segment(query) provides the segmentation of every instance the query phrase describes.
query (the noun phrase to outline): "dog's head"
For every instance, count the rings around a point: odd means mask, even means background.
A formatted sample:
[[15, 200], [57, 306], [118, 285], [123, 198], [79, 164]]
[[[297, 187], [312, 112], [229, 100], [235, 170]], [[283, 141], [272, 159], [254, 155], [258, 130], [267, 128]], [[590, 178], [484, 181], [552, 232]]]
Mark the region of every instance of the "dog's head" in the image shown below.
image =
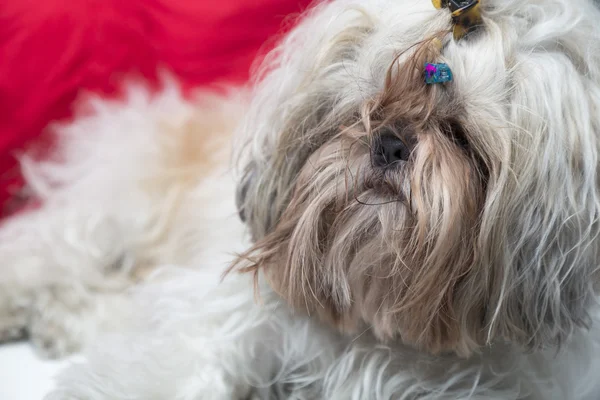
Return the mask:
[[[274, 290], [296, 309], [319, 316], [345, 332], [360, 332], [369, 327], [381, 339], [399, 339], [431, 352], [450, 351], [465, 355], [492, 341], [506, 340], [531, 348], [561, 343], [576, 328], [587, 324], [587, 311], [596, 291], [600, 198], [597, 187], [600, 122], [600, 29], [594, 24], [599, 15], [588, 0], [484, 1], [484, 26], [462, 41], [452, 40], [452, 18], [446, 10], [435, 10], [427, 0], [356, 0], [357, 6], [341, 0], [315, 8], [268, 59], [243, 130], [250, 138], [240, 153], [244, 171], [239, 187], [240, 212], [251, 230], [255, 244], [243, 257], [247, 270], [264, 273]], [[424, 84], [424, 62], [445, 62], [453, 69], [454, 81], [440, 86]]]

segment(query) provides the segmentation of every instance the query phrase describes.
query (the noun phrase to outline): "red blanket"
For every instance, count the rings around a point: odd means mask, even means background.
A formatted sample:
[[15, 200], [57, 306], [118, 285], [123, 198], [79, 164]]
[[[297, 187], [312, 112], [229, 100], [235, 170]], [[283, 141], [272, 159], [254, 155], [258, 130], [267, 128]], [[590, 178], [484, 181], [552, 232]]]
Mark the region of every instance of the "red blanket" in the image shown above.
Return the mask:
[[109, 96], [117, 94], [122, 78], [137, 74], [152, 82], [157, 81], [157, 69], [163, 66], [173, 73], [188, 87], [203, 86], [215, 82], [242, 82], [247, 79], [249, 67], [266, 41], [278, 32], [285, 18], [290, 21], [310, 0], [13, 0], [0, 1], [0, 201], [2, 212], [6, 213], [10, 206], [9, 195], [16, 193], [21, 183], [15, 158], [24, 148], [48, 143], [40, 134], [50, 121], [68, 118], [71, 114], [75, 98], [84, 90]]

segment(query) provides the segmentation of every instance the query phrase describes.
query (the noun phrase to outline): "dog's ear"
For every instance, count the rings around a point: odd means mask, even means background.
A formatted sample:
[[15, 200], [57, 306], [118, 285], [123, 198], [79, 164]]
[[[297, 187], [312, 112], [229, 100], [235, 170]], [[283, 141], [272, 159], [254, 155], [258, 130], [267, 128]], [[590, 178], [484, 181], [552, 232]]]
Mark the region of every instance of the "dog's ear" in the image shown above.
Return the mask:
[[[481, 241], [485, 253], [482, 265], [488, 266], [479, 274], [481, 283], [485, 285], [489, 300], [485, 318], [487, 341], [497, 338], [504, 339], [535, 349], [564, 343], [576, 329], [587, 326], [589, 322], [588, 312], [595, 300], [599, 280], [597, 262], [599, 256], [598, 229], [598, 211], [593, 196], [588, 195], [590, 188], [575, 182], [582, 176], [582, 171], [572, 171], [572, 177], [553, 178], [537, 175], [520, 178], [520, 185], [506, 183], [501, 198], [490, 202], [501, 201], [505, 204], [489, 204], [496, 209], [490, 213], [496, 216], [492, 222], [490, 214], [483, 220]], [[553, 168], [548, 171], [543, 168], [536, 172], [563, 175]], [[557, 184], [561, 178], [565, 182], [572, 180], [568, 185]], [[522, 193], [529, 190], [529, 194]]]
[[566, 205], [569, 200], [556, 200], [563, 195], [550, 195], [545, 198], [541, 197], [533, 204], [516, 205], [513, 201], [501, 208], [505, 216], [512, 213], [513, 217], [503, 221], [496, 219], [493, 228], [488, 231], [482, 241], [488, 241], [485, 265], [489, 266], [480, 276], [481, 283], [486, 286], [489, 300], [485, 318], [487, 341], [503, 338], [533, 349], [563, 344], [577, 328], [586, 327], [589, 322], [588, 312], [594, 301], [598, 286], [597, 262], [598, 258], [598, 227], [597, 216], [588, 215], [589, 208], [595, 206], [588, 204], [578, 211]]
[[274, 224], [276, 224], [283, 210], [285, 198], [280, 195], [282, 191], [281, 186], [287, 184], [283, 182], [284, 176], [278, 178], [274, 176], [273, 167], [269, 168], [269, 163], [260, 164], [253, 161], [249, 161], [244, 168], [236, 190], [236, 204], [240, 218], [249, 228], [252, 237], [254, 241], [265, 236], [269, 232], [273, 229]]
[[248, 164], [243, 172], [242, 176], [237, 186], [236, 191], [236, 205], [238, 212], [238, 214], [242, 222], [247, 222], [248, 218], [247, 213], [248, 213], [247, 209], [248, 207], [246, 204], [248, 192], [253, 182], [253, 178], [255, 174], [255, 169], [252, 164]]
[[[492, 165], [488, 193], [481, 223], [479, 245], [483, 268], [478, 279], [487, 292], [486, 333], [488, 339], [502, 338], [534, 348], [563, 343], [577, 327], [587, 326], [589, 306], [595, 301], [595, 292], [598, 287], [598, 260], [600, 255], [599, 228], [600, 206], [598, 188], [598, 140], [600, 128], [593, 113], [600, 108], [600, 98], [596, 95], [597, 87], [590, 88], [586, 71], [572, 61], [586, 58], [568, 57], [558, 53], [533, 53], [522, 56], [518, 66], [512, 71], [516, 84], [512, 84], [505, 125], [482, 123], [478, 130], [483, 136], [496, 140], [495, 160]], [[553, 68], [538, 71], [535, 79], [528, 79], [529, 68], [541, 62]], [[575, 54], [582, 50], [572, 45], [568, 50]], [[562, 71], [558, 80], [554, 71]]]

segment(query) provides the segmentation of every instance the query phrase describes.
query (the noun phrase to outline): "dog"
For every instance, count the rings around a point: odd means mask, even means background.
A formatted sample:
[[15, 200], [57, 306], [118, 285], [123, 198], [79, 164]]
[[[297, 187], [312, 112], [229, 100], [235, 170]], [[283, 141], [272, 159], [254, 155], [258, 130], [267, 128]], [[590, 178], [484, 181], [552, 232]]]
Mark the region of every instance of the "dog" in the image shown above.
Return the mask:
[[[231, 169], [219, 145], [207, 151], [205, 137], [227, 138], [222, 128], [192, 128], [217, 115], [223, 128], [238, 115], [225, 106], [202, 113], [171, 91], [152, 101], [134, 91], [126, 105], [96, 105], [96, 116], [73, 124], [95, 135], [66, 134], [66, 155], [50, 164], [24, 163], [33, 188], [46, 199], [43, 207], [8, 224], [3, 246], [15, 253], [8, 264], [6, 321], [31, 309], [41, 284], [51, 288], [59, 270], [94, 300], [94, 312], [84, 312], [59, 297], [70, 291], [54, 289], [46, 299], [63, 310], [44, 332], [64, 323], [67, 311], [93, 322], [87, 336], [64, 331], [87, 342], [86, 363], [66, 370], [48, 400], [195, 399], [600, 399], [600, 315], [597, 308], [600, 198], [598, 190], [600, 114], [600, 11], [592, 0], [504, 0], [435, 2], [439, 10], [426, 0], [335, 0], [315, 6], [264, 61], [238, 127]], [[453, 80], [429, 85], [425, 81], [425, 64], [448, 65]], [[38, 235], [47, 239], [42, 263], [32, 247], [31, 232], [52, 227], [63, 235]], [[447, 8], [476, 7], [481, 20], [461, 27], [468, 18]], [[205, 104], [223, 104], [215, 98]]]

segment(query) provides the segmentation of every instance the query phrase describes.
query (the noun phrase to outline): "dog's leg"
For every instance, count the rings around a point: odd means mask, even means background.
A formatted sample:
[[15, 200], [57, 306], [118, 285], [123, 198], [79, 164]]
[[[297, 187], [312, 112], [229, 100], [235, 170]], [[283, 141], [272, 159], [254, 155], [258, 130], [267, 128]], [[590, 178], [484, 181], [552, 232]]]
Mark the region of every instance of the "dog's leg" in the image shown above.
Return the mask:
[[[160, 399], [203, 400], [243, 400], [255, 398], [319, 398], [337, 400], [371, 398], [375, 389], [383, 400], [399, 398], [406, 394], [432, 399], [455, 399], [470, 398], [469, 394], [479, 394], [476, 384], [481, 378], [483, 395], [475, 398], [505, 399], [513, 388], [501, 387], [493, 391], [483, 379], [496, 379], [493, 375], [486, 377], [481, 376], [481, 365], [476, 361], [463, 361], [447, 357], [437, 359], [404, 346], [390, 348], [378, 342], [366, 331], [353, 337], [341, 336], [315, 319], [294, 315], [280, 299], [262, 285], [259, 301], [254, 298], [252, 277], [232, 274], [220, 283], [222, 265], [203, 265], [200, 272], [179, 272], [155, 285], [142, 286], [134, 297], [135, 313], [127, 332], [99, 338], [89, 353], [85, 364], [69, 367], [59, 379], [57, 388], [45, 400], [137, 400]], [[421, 375], [414, 365], [421, 365], [427, 373]], [[456, 380], [457, 370], [465, 375]]]
[[10, 341], [22, 339], [26, 333], [26, 328], [28, 321], [28, 312], [31, 302], [31, 295], [25, 291], [15, 291], [10, 288], [4, 287], [0, 287], [0, 343]]
[[[85, 364], [69, 367], [59, 379], [57, 388], [45, 400], [137, 400], [160, 399], [203, 400], [244, 400], [258, 398], [293, 398], [342, 400], [370, 398], [376, 390], [382, 400], [400, 398], [406, 393], [417, 397], [443, 399], [469, 398], [468, 393], [474, 391], [467, 378], [477, 381], [479, 365], [463, 367], [467, 379], [458, 383], [463, 389], [447, 388], [443, 379], [437, 382], [416, 373], [414, 363], [420, 361], [424, 366], [432, 362], [432, 358], [409, 348], [392, 349], [372, 339], [367, 331], [350, 339], [339, 335], [314, 319], [294, 315], [280, 299], [263, 286], [259, 302], [255, 301], [252, 278], [245, 276], [229, 276], [220, 284], [220, 268], [204, 265], [201, 272], [188, 272], [154, 285], [141, 288], [135, 299], [136, 320], [128, 332], [99, 339], [89, 353]], [[439, 377], [461, 366], [439, 360], [429, 366], [440, 371]], [[484, 398], [497, 399], [509, 398], [504, 394]], [[435, 388], [446, 388], [436, 393]]]
[[27, 332], [34, 348], [42, 357], [51, 358], [58, 358], [79, 350], [86, 345], [93, 342], [99, 332], [112, 332], [125, 328], [132, 305], [131, 300], [126, 292], [97, 291], [92, 288], [86, 287], [79, 282], [75, 281], [70, 283], [57, 284], [41, 288], [35, 293], [29, 312], [29, 317], [27, 325]]
[[57, 390], [47, 398], [54, 400], [119, 400], [123, 399], [242, 400], [251, 398], [253, 382], [265, 382], [272, 377], [275, 348], [280, 348], [279, 340], [271, 321], [277, 314], [277, 302], [267, 298], [259, 305], [255, 303], [251, 280], [244, 276], [231, 276], [220, 284], [221, 266], [204, 266], [201, 273], [182, 272], [174, 279], [167, 279], [157, 285], [144, 286], [136, 296], [136, 314], [128, 333], [101, 338], [88, 356], [87, 364], [74, 366], [68, 369], [59, 380]]
[[21, 339], [27, 335], [40, 355], [52, 358], [63, 356], [79, 349], [82, 344], [88, 342], [105, 315], [111, 314], [116, 324], [118, 310], [128, 308], [124, 305], [116, 306], [110, 314], [104, 311], [115, 301], [124, 299], [123, 290], [134, 283], [135, 278], [125, 260], [125, 238], [116, 226], [95, 216], [85, 215], [74, 202], [71, 208], [42, 208], [33, 212], [21, 215], [6, 223], [0, 231], [0, 253], [3, 265], [0, 276], [0, 341]]

